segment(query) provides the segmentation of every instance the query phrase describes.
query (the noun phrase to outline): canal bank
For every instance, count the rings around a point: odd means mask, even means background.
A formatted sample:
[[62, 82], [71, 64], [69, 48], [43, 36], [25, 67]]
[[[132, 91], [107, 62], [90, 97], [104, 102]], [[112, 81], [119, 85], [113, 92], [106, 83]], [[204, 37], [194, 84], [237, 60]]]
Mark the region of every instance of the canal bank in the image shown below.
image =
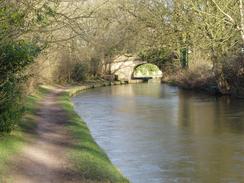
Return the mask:
[[165, 83], [173, 86], [177, 86], [183, 89], [191, 91], [191, 90], [200, 92], [204, 92], [207, 94], [217, 96], [229, 96], [233, 98], [238, 98], [243, 99], [244, 97], [244, 92], [243, 77], [239, 76], [234, 77], [233, 75], [239, 72], [237, 72], [232, 75], [233, 78], [227, 78], [232, 76], [231, 75], [231, 74], [228, 75], [227, 73], [221, 75], [221, 74], [216, 75], [210, 70], [200, 69], [199, 67], [199, 70], [195, 69], [191, 69], [175, 71], [175, 73], [165, 74], [162, 78], [162, 83]]
[[1, 170], [0, 175], [0, 182], [26, 183], [27, 182], [33, 183], [46, 182], [58, 182], [62, 183], [71, 182], [87, 182], [91, 183], [96, 182], [106, 182], [125, 183], [129, 182], [111, 162], [104, 151], [98, 146], [92, 137], [84, 121], [74, 112], [70, 97], [76, 93], [87, 89], [111, 85], [122, 84], [120, 83], [97, 82], [79, 86], [65, 87], [40, 87], [41, 95], [30, 101], [30, 105], [33, 105], [33, 109], [26, 115], [30, 115], [31, 121], [24, 123], [20, 134], [16, 135], [12, 138], [5, 136], [1, 142], [0, 147], [4, 146], [4, 150], [1, 149], [0, 160], [6, 166], [0, 166]]
[[[58, 95], [52, 95], [53, 90], [58, 88], [49, 89], [41, 99], [45, 99], [51, 106], [44, 108], [40, 106], [36, 109], [44, 112], [34, 114], [34, 119], [41, 117], [43, 122], [52, 119], [55, 125], [45, 131], [37, 131], [42, 136], [39, 140], [35, 153], [29, 153], [28, 159], [34, 159], [37, 166], [41, 164], [44, 172], [52, 172], [56, 169], [50, 167], [60, 167], [55, 164], [45, 166], [48, 161], [36, 161], [37, 157], [41, 154], [40, 150], [50, 145], [63, 146], [59, 149], [56, 149], [54, 155], [58, 157], [64, 153], [73, 171], [68, 173], [65, 177], [61, 176], [64, 172], [56, 171], [48, 176], [41, 176], [40, 169], [34, 169], [33, 165], [25, 166], [23, 159], [18, 163], [27, 168], [20, 175], [32, 175], [23, 181], [38, 176], [39, 180], [46, 180], [54, 175], [60, 175], [59, 182], [67, 182], [67, 179], [74, 179], [70, 182], [101, 182], [128, 182], [124, 175], [134, 183], [155, 183], [170, 182], [174, 180], [196, 182], [224, 182], [230, 180], [238, 182], [244, 180], [242, 173], [244, 166], [241, 159], [243, 152], [243, 110], [244, 104], [240, 101], [225, 101], [204, 95], [199, 95], [186, 91], [182, 91], [176, 87], [171, 87], [166, 85], [154, 84], [123, 85], [119, 82], [115, 83], [104, 82], [98, 82], [63, 88], [58, 91]], [[49, 133], [51, 128], [55, 135], [68, 134], [67, 138], [50, 139], [43, 138], [43, 134]], [[54, 153], [44, 152], [47, 158]], [[16, 172], [13, 174], [7, 174], [16, 179]], [[117, 85], [113, 87], [104, 87], [102, 86]], [[39, 172], [37, 175], [33, 176], [33, 172]], [[209, 169], [216, 170], [211, 172], [207, 171]], [[87, 89], [93, 89], [83, 93]], [[71, 95], [75, 97], [71, 101]], [[25, 140], [29, 143], [30, 138]], [[76, 108], [80, 106], [82, 110]], [[71, 139], [66, 141], [61, 139]]]
[[154, 83], [118, 86], [98, 88], [84, 92], [72, 98], [75, 107], [75, 111], [85, 120], [95, 140], [105, 151], [113, 163], [134, 183], [193, 182], [243, 182], [244, 178], [243, 176], [244, 164], [242, 160], [244, 147], [243, 141], [244, 137], [243, 119], [244, 115], [243, 110], [244, 105], [243, 101], [235, 100], [230, 100], [224, 97], [218, 98], [207, 95], [203, 93], [183, 90], [177, 87]]
[[185, 79], [174, 77], [170, 77], [168, 78], [166, 77], [161, 79], [163, 84], [167, 84], [172, 86], [176, 86], [185, 90], [191, 91], [202, 92], [214, 96], [222, 96], [224, 95], [219, 88], [217, 83], [215, 82], [213, 78], [201, 78], [200, 80], [196, 80], [193, 78], [189, 79]]
[[62, 92], [58, 98], [58, 103], [66, 113], [69, 121], [67, 127], [71, 133], [74, 141], [75, 147], [69, 151], [69, 156], [75, 168], [85, 179], [90, 180], [97, 182], [126, 183], [130, 181], [125, 177], [124, 177], [118, 168], [114, 166], [102, 148], [100, 148], [93, 138], [87, 125], [79, 115], [75, 112], [71, 98], [72, 97], [86, 90], [103, 87], [117, 85], [123, 85], [127, 83], [121, 82], [98, 82], [94, 84], [89, 84], [78, 86], [67, 87], [64, 92]]

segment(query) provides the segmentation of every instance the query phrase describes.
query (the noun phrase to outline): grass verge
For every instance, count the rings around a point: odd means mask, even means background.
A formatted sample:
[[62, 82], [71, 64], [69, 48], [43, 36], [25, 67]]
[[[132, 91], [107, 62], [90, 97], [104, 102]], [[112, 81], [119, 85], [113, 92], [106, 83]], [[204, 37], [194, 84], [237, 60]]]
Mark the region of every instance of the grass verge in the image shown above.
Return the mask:
[[38, 103], [48, 91], [48, 89], [44, 87], [40, 87], [35, 93], [31, 95], [26, 97], [25, 104], [24, 103], [25, 108], [25, 112], [21, 121], [14, 131], [9, 134], [0, 134], [0, 183], [3, 180], [7, 166], [6, 165], [8, 160], [15, 154], [21, 151], [25, 141], [25, 135], [28, 133], [32, 132], [36, 125], [35, 122], [35, 114], [37, 110]]
[[67, 113], [70, 122], [68, 126], [69, 130], [70, 130], [74, 140], [74, 148], [71, 149], [70, 156], [71, 160], [76, 170], [80, 172], [82, 177], [83, 177], [87, 180], [91, 180], [97, 182], [125, 183], [129, 182], [122, 174], [112, 163], [109, 159], [105, 152], [100, 148], [94, 140], [86, 124], [78, 115], [74, 110], [73, 105], [70, 99], [70, 92], [64, 92], [59, 97], [59, 103], [62, 107]]

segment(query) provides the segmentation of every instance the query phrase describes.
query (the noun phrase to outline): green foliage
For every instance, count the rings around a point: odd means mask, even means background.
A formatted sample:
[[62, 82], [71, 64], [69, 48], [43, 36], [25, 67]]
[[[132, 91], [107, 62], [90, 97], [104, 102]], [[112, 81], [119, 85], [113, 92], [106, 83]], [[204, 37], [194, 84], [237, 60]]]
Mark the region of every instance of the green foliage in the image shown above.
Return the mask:
[[141, 74], [145, 76], [149, 75], [153, 75], [153, 74], [158, 72], [159, 71], [160, 71], [158, 67], [156, 65], [152, 64], [145, 64], [138, 66], [135, 70], [135, 74], [141, 73]]
[[19, 122], [20, 116], [23, 111], [22, 104], [21, 106], [22, 100], [22, 93], [21, 87], [23, 82], [27, 79], [27, 75], [24, 72], [25, 68], [32, 63], [34, 59], [41, 50], [36, 46], [34, 44], [23, 41], [14, 41], [7, 43], [0, 46], [0, 76], [1, 74], [0, 83], [0, 132], [10, 132], [15, 126]]
[[[30, 76], [26, 72], [27, 67], [32, 64], [34, 60], [41, 51], [40, 46], [46, 41], [41, 41], [36, 31], [34, 37], [31, 30], [37, 27], [47, 25], [48, 21], [48, 17], [53, 16], [54, 13], [48, 4], [48, 2], [44, 3], [43, 2], [31, 1], [27, 4], [21, 1], [10, 1], [4, 0], [1, 1], [0, 16], [0, 79], [0, 132], [10, 132], [15, 127], [19, 120], [23, 111], [22, 103], [23, 87], [24, 84]], [[33, 37], [37, 38], [34, 42]]]
[[0, 46], [0, 63], [3, 67], [0, 68], [1, 78], [2, 79], [8, 78], [9, 74], [10, 75], [16, 74], [21, 71], [32, 62], [33, 62], [33, 59], [37, 56], [40, 51], [40, 50], [37, 46], [30, 42], [24, 41], [15, 41], [10, 42]]
[[19, 127], [10, 134], [5, 134], [4, 136], [0, 134], [0, 182], [9, 182], [7, 181], [6, 181], [7, 175], [5, 171], [7, 170], [6, 163], [13, 155], [19, 152], [22, 148], [26, 139], [25, 138], [25, 132], [29, 132], [33, 130], [36, 125], [35, 116], [38, 106], [38, 104], [40, 101], [49, 91], [47, 88], [41, 87], [32, 95], [28, 96], [24, 99], [25, 107], [25, 114], [20, 123]]
[[0, 41], [8, 39], [11, 37], [13, 37], [13, 31], [15, 34], [16, 37], [19, 33], [19, 29], [24, 25], [24, 13], [14, 7], [14, 5], [10, 3], [5, 3], [0, 9], [1, 24], [0, 25]]
[[88, 72], [88, 65], [84, 63], [79, 63], [75, 64], [75, 65], [72, 71], [71, 78], [73, 81], [78, 82], [83, 81], [87, 78]]

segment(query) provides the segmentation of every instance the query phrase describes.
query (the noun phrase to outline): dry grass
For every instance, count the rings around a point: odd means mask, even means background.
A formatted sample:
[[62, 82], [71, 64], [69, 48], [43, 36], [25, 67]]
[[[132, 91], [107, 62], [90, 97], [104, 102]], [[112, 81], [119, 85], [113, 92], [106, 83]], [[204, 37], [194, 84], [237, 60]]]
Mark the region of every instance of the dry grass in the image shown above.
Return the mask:
[[195, 65], [194, 67], [184, 70], [179, 70], [173, 74], [171, 74], [167, 76], [163, 79], [164, 81], [170, 83], [174, 85], [177, 85], [183, 88], [188, 89], [195, 89], [204, 90], [209, 89], [215, 87], [217, 87], [215, 76], [210, 67], [208, 66], [201, 65], [197, 66]]

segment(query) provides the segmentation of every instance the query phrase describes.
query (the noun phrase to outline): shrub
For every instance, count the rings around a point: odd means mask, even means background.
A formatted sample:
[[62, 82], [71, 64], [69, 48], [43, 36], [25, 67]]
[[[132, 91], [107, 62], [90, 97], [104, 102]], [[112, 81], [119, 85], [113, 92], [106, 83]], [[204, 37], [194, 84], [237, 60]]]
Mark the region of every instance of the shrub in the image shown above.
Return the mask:
[[184, 88], [191, 89], [202, 89], [204, 90], [208, 88], [214, 87], [218, 86], [217, 85], [214, 73], [212, 71], [209, 67], [201, 65], [201, 66], [196, 67], [185, 70], [179, 70], [173, 74], [167, 76], [169, 77], [165, 78], [164, 77], [164, 81], [169, 82], [171, 82], [180, 86]]
[[73, 71], [72, 69], [71, 79], [76, 82], [84, 81], [87, 78], [88, 74], [88, 65], [84, 63], [76, 63], [74, 66]]
[[222, 76], [220, 84], [221, 89], [224, 90], [230, 94], [239, 95], [243, 95], [243, 93], [241, 93], [242, 88], [244, 88], [244, 57], [241, 53], [240, 55], [230, 57], [226, 57], [223, 61], [222, 68]]
[[1, 75], [0, 82], [0, 132], [10, 132], [15, 126], [18, 122], [21, 114], [23, 110], [21, 103], [22, 97], [22, 84], [27, 80], [28, 76], [24, 72], [26, 67], [32, 63], [35, 57], [36, 57], [40, 50], [38, 47], [31, 43], [23, 41], [13, 41], [7, 43], [0, 46], [0, 77]]
[[13, 77], [12, 79], [11, 79], [3, 84], [0, 88], [0, 132], [10, 132], [14, 127], [20, 116], [22, 110], [20, 105], [19, 102], [21, 98], [21, 95], [18, 89], [17, 90], [17, 85], [16, 80], [15, 82]]

